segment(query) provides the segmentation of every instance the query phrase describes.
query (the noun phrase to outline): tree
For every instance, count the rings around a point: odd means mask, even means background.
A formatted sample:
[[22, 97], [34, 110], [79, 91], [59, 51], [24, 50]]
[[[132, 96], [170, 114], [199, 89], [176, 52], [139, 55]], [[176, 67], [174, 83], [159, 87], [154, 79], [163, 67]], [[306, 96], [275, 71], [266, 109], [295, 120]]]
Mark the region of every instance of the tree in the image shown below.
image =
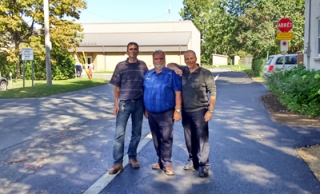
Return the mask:
[[[32, 47], [34, 50], [34, 55], [38, 57], [43, 61], [45, 57], [44, 40], [44, 25], [43, 0], [2, 0], [0, 3], [0, 35], [0, 48], [5, 49], [7, 57], [6, 58], [9, 63], [16, 63], [15, 74], [18, 79], [21, 75], [21, 67], [20, 50], [24, 47]], [[75, 19], [79, 19], [81, 10], [86, 8], [86, 3], [82, 0], [50, 0], [49, 8], [50, 26], [50, 33], [52, 45], [53, 48], [62, 51], [67, 51], [68, 48], [76, 47], [76, 46], [80, 40], [76, 32], [82, 31], [80, 24], [74, 23]], [[55, 62], [54, 57], [51, 62]]]
[[[183, 1], [184, 7], [180, 13], [181, 17], [185, 20], [191, 20], [198, 29], [200, 31], [201, 37], [202, 42], [206, 42], [206, 32], [209, 30], [210, 26], [211, 10], [213, 5], [212, 4], [212, 0], [196, 0], [198, 1], [190, 0], [185, 0]], [[206, 48], [205, 44], [202, 44], [202, 50], [205, 50]], [[206, 60], [206, 57], [203, 59]]]
[[236, 51], [236, 49], [234, 46], [234, 37], [232, 36], [236, 25], [234, 23], [236, 22], [235, 17], [228, 13], [227, 0], [185, 0], [183, 1], [184, 7], [180, 13], [181, 17], [185, 20], [191, 20], [199, 30], [201, 32], [202, 44], [202, 62], [209, 64], [212, 58], [212, 53], [216, 53], [230, 55]]
[[[231, 9], [230, 13], [237, 17], [238, 22], [234, 35], [240, 48], [244, 48], [245, 51], [251, 53], [255, 56], [265, 56], [267, 50], [274, 54], [280, 52], [279, 47], [280, 42], [276, 40], [277, 26], [278, 20], [283, 17], [288, 17], [292, 19], [294, 23], [294, 37], [289, 48], [289, 52], [294, 53], [303, 49], [304, 29], [304, 2], [297, 0], [257, 0], [253, 1], [243, 1], [246, 3], [238, 3], [238, 8]], [[240, 12], [232, 12], [232, 10], [236, 10]]]
[[202, 57], [206, 63], [210, 62], [212, 53], [226, 54], [230, 56], [241, 53], [249, 53], [255, 56], [264, 57], [267, 51], [271, 53], [279, 53], [279, 41], [276, 40], [277, 26], [278, 20], [282, 17], [288, 17], [292, 19], [294, 23], [293, 31], [294, 35], [293, 40], [290, 41], [289, 52], [296, 52], [303, 49], [304, 29], [304, 0], [183, 0], [184, 7], [180, 13], [181, 17], [185, 20], [191, 20], [200, 31], [202, 36]]

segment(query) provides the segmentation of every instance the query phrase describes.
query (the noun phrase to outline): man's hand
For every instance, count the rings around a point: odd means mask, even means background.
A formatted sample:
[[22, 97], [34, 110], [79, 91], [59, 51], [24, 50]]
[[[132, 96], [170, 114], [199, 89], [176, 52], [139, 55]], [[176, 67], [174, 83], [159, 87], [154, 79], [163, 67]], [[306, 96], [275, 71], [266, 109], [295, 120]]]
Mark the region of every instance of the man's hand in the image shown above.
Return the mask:
[[167, 66], [168, 68], [175, 71], [175, 73], [181, 76], [182, 76], [182, 70], [177, 67], [176, 64], [177, 63], [168, 63]]
[[147, 120], [148, 118], [148, 112], [145, 108], [144, 115]]
[[114, 106], [113, 112], [116, 116], [118, 114], [119, 110], [119, 106]]
[[174, 68], [176, 69], [174, 70], [176, 74], [180, 75], [181, 77], [182, 75], [182, 70], [178, 68]]
[[213, 113], [212, 113], [208, 111], [207, 111], [204, 117], [206, 123], [207, 122], [210, 120], [211, 120]]
[[180, 113], [176, 111], [174, 111], [173, 118], [174, 121], [176, 122], [180, 120], [181, 118], [181, 113]]

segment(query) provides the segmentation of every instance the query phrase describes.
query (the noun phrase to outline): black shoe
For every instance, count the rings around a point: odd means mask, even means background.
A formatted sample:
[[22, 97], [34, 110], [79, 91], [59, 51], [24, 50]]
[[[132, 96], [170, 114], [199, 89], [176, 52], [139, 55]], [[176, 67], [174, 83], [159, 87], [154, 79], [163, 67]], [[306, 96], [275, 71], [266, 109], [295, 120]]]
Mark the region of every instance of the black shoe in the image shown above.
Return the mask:
[[185, 165], [183, 169], [187, 171], [191, 170], [195, 170], [193, 163], [193, 161], [191, 160], [189, 160], [189, 163]]
[[204, 178], [204, 177], [208, 177], [209, 171], [208, 169], [204, 167], [200, 167], [199, 172], [199, 177]]

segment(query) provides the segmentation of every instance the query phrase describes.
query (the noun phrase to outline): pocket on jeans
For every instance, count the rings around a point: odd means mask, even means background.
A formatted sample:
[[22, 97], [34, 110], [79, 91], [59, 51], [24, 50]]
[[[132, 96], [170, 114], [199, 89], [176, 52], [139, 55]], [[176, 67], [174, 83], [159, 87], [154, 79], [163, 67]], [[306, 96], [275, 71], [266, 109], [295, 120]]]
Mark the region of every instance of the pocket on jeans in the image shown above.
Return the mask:
[[120, 101], [119, 106], [120, 110], [123, 111], [125, 110], [125, 101]]

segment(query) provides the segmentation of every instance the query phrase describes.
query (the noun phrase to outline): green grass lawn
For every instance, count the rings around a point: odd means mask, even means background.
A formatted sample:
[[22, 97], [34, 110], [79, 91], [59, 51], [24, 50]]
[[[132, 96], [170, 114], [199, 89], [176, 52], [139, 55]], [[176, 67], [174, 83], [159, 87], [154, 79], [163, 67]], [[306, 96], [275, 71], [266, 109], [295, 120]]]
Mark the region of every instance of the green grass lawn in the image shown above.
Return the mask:
[[94, 71], [93, 74], [113, 74], [113, 71]]
[[34, 87], [32, 87], [32, 80], [25, 80], [25, 87], [23, 87], [23, 80], [13, 81], [12, 86], [9, 80], [8, 90], [4, 91], [0, 91], [0, 99], [3, 98], [34, 98], [47, 96], [57, 94], [88, 88], [108, 83], [106, 80], [102, 79], [74, 78], [76, 79], [62, 80], [53, 80], [51, 86], [47, 85], [45, 80], [40, 81], [36, 80], [34, 82]]

